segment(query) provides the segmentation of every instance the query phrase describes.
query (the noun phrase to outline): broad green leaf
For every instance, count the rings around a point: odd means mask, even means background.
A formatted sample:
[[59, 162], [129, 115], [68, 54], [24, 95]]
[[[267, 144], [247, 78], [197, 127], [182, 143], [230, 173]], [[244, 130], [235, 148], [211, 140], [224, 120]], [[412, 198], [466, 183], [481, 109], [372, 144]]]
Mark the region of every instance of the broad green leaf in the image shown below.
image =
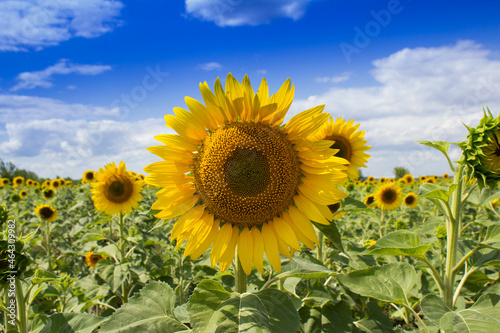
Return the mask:
[[412, 288], [417, 284], [417, 274], [413, 266], [406, 263], [399, 262], [379, 267], [372, 267], [337, 276], [339, 282], [354, 292], [367, 297], [371, 297], [382, 301], [408, 305], [408, 299]]
[[500, 199], [500, 191], [498, 191], [495, 193], [491, 195], [490, 196], [491, 190], [489, 187], [486, 187], [482, 189], [480, 198], [479, 203], [483, 206], [488, 204], [495, 199]]
[[31, 277], [31, 281], [33, 284], [37, 284], [49, 281], [53, 281], [61, 278], [57, 276], [57, 275], [51, 272], [45, 270], [39, 269], [37, 270], [36, 270], [34, 275]]
[[182, 331], [188, 328], [175, 318], [174, 312], [175, 302], [175, 293], [166, 282], [152, 281], [145, 286], [140, 292], [131, 297], [128, 303], [125, 304], [109, 317], [109, 320], [104, 324], [99, 332], [106, 333], [137, 333], [142, 332], [155, 333], [169, 333]]
[[493, 265], [499, 265], [500, 263], [500, 250], [482, 249], [480, 250], [479, 250], [470, 257], [468, 261], [469, 265], [477, 267]]
[[423, 258], [425, 254], [432, 246], [431, 244], [422, 245], [421, 242], [420, 236], [412, 232], [404, 230], [399, 230], [388, 234], [380, 239], [372, 246], [367, 249], [363, 254], [372, 255], [399, 255], [410, 256], [419, 258]]
[[344, 301], [335, 304], [330, 301], [320, 304], [312, 304], [311, 306], [305, 305], [299, 309], [299, 313], [301, 320], [301, 328], [304, 333], [329, 332], [352, 332], [353, 328], [353, 319], [351, 314], [352, 312], [348, 303]]
[[456, 184], [451, 184], [448, 186], [441, 186], [429, 183], [425, 183], [420, 186], [420, 191], [418, 196], [431, 199], [439, 199], [447, 201], [457, 186]]
[[429, 295], [423, 298], [421, 306], [424, 313], [431, 321], [442, 329], [446, 333], [464, 333], [487, 332], [495, 332], [500, 324], [500, 295], [488, 294], [483, 294], [470, 308], [457, 311], [451, 311], [443, 302], [440, 298], [435, 295]]
[[453, 166], [451, 162], [450, 158], [448, 154], [450, 143], [450, 142], [435, 140], [437, 141], [429, 141], [426, 140], [422, 141], [416, 141], [416, 142], [433, 148], [436, 149], [444, 154], [453, 172]]
[[389, 317], [383, 313], [383, 309], [379, 306], [376, 301], [370, 300], [367, 304], [365, 315], [363, 319], [353, 323], [360, 331], [370, 333], [390, 333], [394, 332], [392, 323]]
[[121, 286], [122, 282], [126, 280], [129, 271], [128, 264], [116, 264], [105, 259], [100, 259], [96, 266], [96, 270], [98, 274], [110, 287], [113, 292], [117, 291]]
[[188, 303], [188, 310], [194, 332], [250, 332], [254, 333], [293, 332], [299, 329], [299, 317], [288, 295], [276, 289], [267, 289], [253, 293], [229, 293], [219, 282], [211, 280], [202, 280], [194, 291]]
[[372, 209], [367, 207], [364, 203], [364, 202], [357, 200], [351, 197], [345, 197], [347, 198], [341, 200], [341, 206], [339, 211], [358, 211], [356, 212], [365, 211], [369, 211]]
[[500, 250], [500, 225], [496, 224], [497, 225], [490, 225], [487, 229], [486, 234], [484, 239], [481, 243], [486, 245], [492, 248]]
[[49, 317], [47, 324], [38, 332], [43, 333], [91, 333], [101, 324], [108, 319], [88, 314], [80, 313], [57, 313]]
[[336, 249], [342, 252], [345, 252], [341, 242], [341, 236], [336, 224], [334, 220], [330, 221], [330, 225], [326, 225], [320, 224], [316, 222], [312, 222], [316, 228], [320, 230], [332, 243]]
[[279, 275], [275, 276], [280, 279], [290, 277], [297, 277], [305, 279], [314, 279], [323, 278], [328, 276], [334, 272], [326, 268], [325, 266], [317, 264], [299, 257], [294, 257], [294, 260], [287, 259], [282, 261], [282, 271]]

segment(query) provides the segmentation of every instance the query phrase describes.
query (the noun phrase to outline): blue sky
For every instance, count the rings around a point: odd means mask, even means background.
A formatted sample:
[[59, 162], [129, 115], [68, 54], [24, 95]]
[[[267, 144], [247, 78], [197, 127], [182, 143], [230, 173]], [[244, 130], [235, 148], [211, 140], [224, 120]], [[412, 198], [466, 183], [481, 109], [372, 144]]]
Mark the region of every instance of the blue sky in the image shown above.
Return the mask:
[[485, 104], [496, 114], [500, 111], [500, 1], [420, 1], [236, 0], [136, 1], [94, 0], [18, 0], [0, 1], [0, 158], [36, 172], [43, 177], [68, 176], [79, 178], [86, 169], [96, 169], [111, 161], [125, 161], [130, 168], [141, 173], [144, 166], [157, 159], [144, 148], [155, 144], [154, 135], [172, 131], [164, 127], [163, 117], [176, 106], [185, 107], [184, 96], [200, 98], [198, 83], [206, 81], [212, 86], [216, 76], [224, 80], [229, 71], [240, 80], [246, 72], [255, 86], [265, 76], [272, 91], [277, 91], [286, 78], [291, 78], [296, 90], [290, 116], [318, 104], [324, 104], [333, 117], [356, 119], [373, 149], [365, 175], [391, 176], [394, 166], [405, 166], [415, 175], [449, 173], [442, 157], [428, 148], [415, 144], [414, 140], [433, 140], [462, 141], [467, 132], [462, 124], [476, 125]]

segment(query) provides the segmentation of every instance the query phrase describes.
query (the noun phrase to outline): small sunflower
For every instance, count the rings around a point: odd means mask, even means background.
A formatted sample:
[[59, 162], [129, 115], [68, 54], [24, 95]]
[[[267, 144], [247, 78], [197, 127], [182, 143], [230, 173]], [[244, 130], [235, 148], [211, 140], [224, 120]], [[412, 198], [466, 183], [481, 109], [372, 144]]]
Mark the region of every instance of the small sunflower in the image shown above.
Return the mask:
[[491, 204], [493, 208], [498, 208], [496, 207], [500, 206], [500, 199], [496, 198], [498, 199], [493, 199], [491, 202]]
[[85, 260], [86, 262], [89, 267], [95, 268], [99, 260], [104, 259], [105, 259], [105, 256], [97, 254], [95, 254], [91, 251], [89, 251], [85, 256]]
[[33, 187], [38, 188], [40, 185], [38, 181], [33, 181]]
[[379, 187], [379, 188], [374, 195], [375, 197], [375, 203], [383, 210], [393, 210], [398, 208], [401, 204], [403, 199], [401, 193], [401, 188], [392, 184], [387, 184]]
[[57, 215], [57, 210], [52, 207], [49, 205], [40, 205], [35, 208], [35, 213], [41, 217], [44, 221], [50, 222], [54, 221]]
[[29, 179], [26, 181], [26, 185], [30, 187], [33, 186], [33, 180], [32, 179]]
[[404, 188], [407, 184], [407, 182], [405, 178], [402, 178], [398, 180], [397, 183], [399, 186]]
[[23, 185], [24, 183], [24, 177], [20, 176], [18, 176], [13, 179], [13, 187], [19, 187]]
[[377, 207], [376, 206], [375, 199], [375, 196], [372, 194], [365, 196], [364, 204], [368, 207], [373, 208]]
[[70, 180], [66, 180], [65, 183], [65, 184], [67, 187], [71, 187], [73, 184], [74, 183]]
[[95, 179], [95, 172], [92, 170], [88, 170], [84, 172], [82, 178], [82, 184], [88, 183], [92, 183]]
[[410, 174], [406, 174], [401, 178], [405, 179], [406, 183], [406, 184], [410, 185], [414, 183], [414, 177]]
[[154, 138], [167, 145], [150, 147], [149, 150], [163, 159], [144, 168], [147, 184], [163, 187], [157, 194], [158, 199], [151, 208], [162, 210], [155, 216], [163, 220], [180, 216], [173, 228], [171, 238], [176, 240], [179, 247], [187, 239], [184, 255], [196, 259], [211, 246], [211, 263], [213, 267], [218, 261], [221, 271], [226, 270], [234, 259], [236, 246], [240, 247], [239, 258], [246, 275], [250, 274], [253, 265], [262, 273], [264, 250], [272, 267], [279, 272], [281, 268], [280, 253], [290, 258], [296, 250], [301, 250], [299, 241], [312, 249], [318, 242], [311, 220], [328, 225], [332, 215], [328, 207], [347, 196], [337, 188], [346, 181], [347, 160], [333, 155], [335, 151], [330, 148], [335, 143], [329, 140], [312, 141], [309, 137], [323, 126], [330, 116], [323, 112], [324, 106], [318, 106], [292, 117], [286, 125], [282, 125], [293, 99], [294, 89], [289, 78], [275, 95], [270, 96], [266, 79], [262, 80], [259, 90], [255, 93], [246, 74], [241, 84], [229, 73], [224, 89], [217, 77], [213, 94], [206, 82], [199, 85], [205, 105], [189, 97], [185, 99], [190, 111], [174, 107], [175, 115], [165, 115], [167, 126], [174, 129], [179, 135], [161, 135]]
[[419, 179], [420, 182], [424, 183], [427, 178], [427, 176], [420, 176]]
[[347, 173], [350, 179], [354, 180], [359, 177], [359, 172], [357, 168], [362, 167], [366, 167], [367, 159], [371, 158], [365, 152], [372, 147], [366, 145], [367, 141], [364, 138], [364, 131], [358, 131], [360, 124], [354, 125], [354, 120], [346, 121], [339, 116], [335, 121], [330, 117], [327, 123], [310, 138], [314, 141], [321, 140], [331, 140], [335, 142], [330, 148], [336, 150], [335, 156], [343, 158], [349, 162], [347, 170]]
[[54, 195], [55, 193], [53, 189], [51, 188], [47, 188], [42, 191], [42, 193], [43, 197], [48, 200], [49, 199], [51, 199]]
[[445, 172], [442, 176], [442, 179], [446, 181], [449, 181], [450, 179], [449, 175], [446, 173]]
[[375, 177], [373, 176], [369, 176], [367, 179], [368, 182], [372, 182], [375, 181]]
[[25, 190], [21, 190], [19, 193], [20, 198], [24, 198], [28, 196], [28, 192]]
[[411, 192], [410, 192], [403, 198], [404, 205], [410, 208], [414, 208], [417, 206], [418, 202], [418, 196], [415, 194]]
[[66, 184], [66, 180], [61, 178], [58, 179], [60, 183], [60, 186], [64, 186]]
[[141, 193], [142, 185], [135, 181], [127, 171], [125, 163], [120, 162], [118, 167], [113, 162], [106, 165], [105, 169], [99, 168], [99, 172], [95, 175], [97, 182], [91, 183], [92, 187], [92, 199], [97, 210], [104, 212], [109, 215], [117, 215], [121, 213], [125, 214], [136, 208], [142, 197]]
[[2, 185], [7, 186], [5, 185], [9, 185], [10, 182], [8, 178], [3, 178], [2, 181]]
[[59, 187], [60, 189], [61, 183], [59, 179], [54, 179], [50, 181], [50, 185], [53, 189], [57, 190]]
[[433, 177], [427, 177], [424, 181], [424, 183], [428, 183], [435, 184], [436, 182], [435, 178]]
[[42, 184], [42, 188], [50, 187], [51, 185], [51, 181], [49, 180], [45, 180]]
[[387, 179], [384, 177], [382, 177], [378, 179], [379, 183], [384, 184], [382, 183], [386, 183]]

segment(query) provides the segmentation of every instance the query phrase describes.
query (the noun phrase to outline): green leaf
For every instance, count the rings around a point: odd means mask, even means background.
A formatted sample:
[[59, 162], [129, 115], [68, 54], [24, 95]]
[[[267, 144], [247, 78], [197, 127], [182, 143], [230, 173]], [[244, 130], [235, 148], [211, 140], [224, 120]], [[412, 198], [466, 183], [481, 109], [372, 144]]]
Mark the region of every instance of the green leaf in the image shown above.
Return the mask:
[[231, 293], [225, 290], [221, 283], [211, 280], [202, 280], [194, 291], [188, 303], [188, 310], [194, 332], [253, 332], [257, 333], [264, 332], [268, 333], [275, 332], [294, 332], [299, 329], [299, 317], [288, 295], [276, 289], [267, 289], [253, 293]]
[[175, 300], [175, 293], [166, 282], [152, 281], [147, 284], [140, 292], [131, 297], [128, 303], [125, 304], [109, 317], [109, 320], [104, 324], [99, 332], [106, 333], [127, 333], [150, 332], [164, 333], [179, 332], [188, 328], [176, 319], [174, 314]]
[[404, 230], [400, 230], [388, 234], [377, 241], [377, 243], [367, 249], [363, 254], [372, 255], [400, 255], [423, 258], [425, 254], [432, 246], [431, 244], [422, 245], [421, 242], [420, 236], [412, 232]]
[[301, 320], [301, 328], [304, 333], [329, 332], [352, 332], [353, 326], [353, 319], [351, 313], [352, 312], [348, 303], [344, 301], [335, 304], [330, 301], [328, 301], [322, 304], [315, 304], [311, 306], [305, 305], [299, 309], [299, 313]]
[[96, 266], [96, 270], [98, 274], [110, 287], [113, 292], [114, 292], [120, 288], [122, 283], [127, 277], [129, 271], [128, 264], [116, 264], [109, 261], [105, 259], [100, 259]]
[[363, 211], [369, 211], [372, 209], [367, 207], [364, 203], [364, 202], [357, 200], [351, 197], [345, 197], [347, 198], [341, 200], [341, 206], [339, 211], [354, 211], [358, 212]]
[[317, 279], [326, 277], [334, 273], [334, 272], [328, 269], [322, 265], [316, 264], [308, 260], [298, 257], [294, 257], [294, 260], [287, 259], [282, 261], [282, 272], [275, 277], [280, 279], [290, 277], [298, 277], [304, 279]]
[[381, 301], [390, 302], [403, 305], [404, 304], [408, 305], [408, 299], [412, 288], [417, 284], [417, 274], [413, 266], [406, 263], [399, 262], [379, 267], [372, 267], [337, 276], [339, 282], [354, 292], [367, 297], [371, 297]]
[[330, 225], [325, 225], [317, 223], [318, 222], [311, 221], [314, 225], [317, 228], [330, 240], [336, 249], [342, 252], [345, 252], [341, 242], [341, 236], [336, 224], [333, 220], [331, 222], [330, 220]]
[[33, 284], [37, 284], [45, 282], [52, 281], [56, 280], [60, 278], [55, 274], [51, 272], [40, 269], [36, 270], [34, 275], [31, 277], [31, 281]]
[[38, 333], [92, 333], [99, 325], [108, 319], [100, 317], [82, 313], [57, 313], [49, 317], [47, 323]]
[[445, 186], [441, 186], [429, 183], [425, 183], [420, 186], [420, 191], [418, 196], [431, 199], [439, 199], [447, 201], [457, 186], [457, 184], [451, 184], [447, 187]]
[[382, 308], [378, 305], [376, 301], [370, 300], [367, 304], [365, 315], [363, 319], [358, 321], [354, 323], [357, 328], [362, 332], [375, 333], [390, 333], [394, 332], [392, 323], [389, 317], [385, 315]]
[[457, 311], [453, 311], [447, 307], [444, 303], [438, 296], [432, 294], [426, 296], [422, 301], [421, 305], [424, 315], [436, 325], [440, 327], [445, 333], [458, 333], [493, 332], [497, 330], [500, 323], [500, 318], [498, 315], [500, 312], [500, 295], [488, 294], [482, 295], [470, 308]]
[[490, 225], [487, 229], [484, 240], [480, 243], [486, 245], [489, 247], [500, 250], [500, 225], [496, 224], [498, 225]]
[[449, 157], [448, 152], [450, 144], [450, 142], [443, 141], [439, 141], [435, 140], [437, 141], [416, 141], [416, 142], [433, 148], [436, 149], [444, 154], [449, 164], [451, 169], [453, 170], [453, 166]]

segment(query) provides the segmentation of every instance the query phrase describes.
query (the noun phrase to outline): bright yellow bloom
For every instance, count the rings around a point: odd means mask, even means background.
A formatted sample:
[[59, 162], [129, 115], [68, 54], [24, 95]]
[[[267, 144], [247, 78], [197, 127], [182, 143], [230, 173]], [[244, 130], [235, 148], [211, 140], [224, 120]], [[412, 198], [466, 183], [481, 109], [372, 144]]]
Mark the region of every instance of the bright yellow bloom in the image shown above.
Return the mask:
[[113, 162], [106, 165], [105, 169], [99, 168], [99, 172], [95, 175], [97, 182], [90, 183], [94, 189], [91, 189], [92, 195], [92, 199], [97, 210], [104, 212], [109, 215], [116, 215], [128, 213], [133, 209], [137, 208], [139, 202], [142, 198], [141, 192], [142, 185], [135, 181], [126, 170], [125, 163], [120, 162], [118, 168], [114, 162]]
[[401, 204], [403, 199], [401, 193], [401, 188], [392, 184], [388, 184], [380, 187], [379, 188], [374, 195], [375, 199], [375, 203], [383, 210], [393, 210], [398, 208]]
[[18, 176], [13, 179], [13, 187], [19, 187], [23, 185], [24, 183], [24, 177], [20, 176]]
[[26, 190], [23, 190], [19, 192], [19, 196], [22, 198], [23, 198], [27, 197], [28, 193]]
[[417, 205], [419, 200], [417, 195], [411, 192], [404, 197], [403, 201], [406, 206], [410, 208], [415, 208]]
[[375, 208], [377, 206], [375, 202], [375, 196], [372, 194], [365, 196], [364, 204], [368, 207], [373, 208]]
[[10, 182], [8, 178], [2, 178], [2, 185], [7, 186], [5, 185], [9, 185]]
[[367, 179], [368, 182], [372, 182], [376, 180], [375, 179], [373, 176], [369, 176]]
[[318, 242], [311, 220], [327, 225], [332, 216], [328, 206], [347, 196], [336, 187], [346, 181], [346, 160], [335, 156], [329, 140], [312, 141], [307, 139], [324, 124], [330, 115], [322, 112], [325, 106], [318, 106], [294, 116], [286, 125], [282, 124], [293, 99], [294, 89], [289, 78], [275, 95], [270, 96], [266, 79], [262, 80], [259, 90], [255, 94], [246, 75], [241, 83], [228, 74], [224, 89], [217, 78], [213, 94], [206, 82], [199, 85], [205, 105], [189, 97], [185, 100], [190, 111], [174, 107], [175, 116], [165, 115], [166, 125], [174, 129], [179, 135], [166, 134], [154, 137], [165, 145], [150, 147], [149, 150], [163, 159], [144, 168], [147, 173], [146, 183], [164, 188], [157, 193], [158, 199], [151, 208], [162, 211], [155, 216], [162, 219], [170, 219], [180, 215], [172, 231], [171, 238], [177, 240], [178, 247], [187, 239], [184, 255], [196, 259], [211, 246], [211, 263], [213, 267], [218, 261], [221, 271], [226, 270], [234, 259], [236, 246], [240, 247], [239, 259], [246, 274], [250, 274], [253, 264], [262, 273], [264, 251], [275, 270], [281, 271], [280, 253], [290, 258], [296, 250], [301, 250], [299, 241], [312, 249]]
[[54, 179], [50, 181], [50, 186], [54, 189], [56, 190], [61, 187], [61, 183], [59, 179]]
[[97, 254], [95, 254], [91, 251], [89, 251], [85, 256], [85, 260], [86, 262], [89, 267], [95, 268], [99, 260], [104, 259], [105, 259], [105, 256]]
[[45, 188], [47, 189], [43, 189], [42, 192], [43, 197], [48, 200], [49, 199], [53, 197], [54, 195], [54, 190], [51, 188]]
[[57, 210], [52, 207], [48, 205], [40, 205], [35, 208], [35, 213], [41, 217], [44, 221], [50, 222], [54, 221], [57, 215]]
[[414, 183], [414, 177], [410, 174], [406, 174], [401, 178], [405, 179], [406, 183], [406, 184], [410, 185]]
[[93, 170], [88, 170], [84, 172], [82, 178], [82, 184], [89, 183], [93, 182], [95, 179], [95, 174]]

